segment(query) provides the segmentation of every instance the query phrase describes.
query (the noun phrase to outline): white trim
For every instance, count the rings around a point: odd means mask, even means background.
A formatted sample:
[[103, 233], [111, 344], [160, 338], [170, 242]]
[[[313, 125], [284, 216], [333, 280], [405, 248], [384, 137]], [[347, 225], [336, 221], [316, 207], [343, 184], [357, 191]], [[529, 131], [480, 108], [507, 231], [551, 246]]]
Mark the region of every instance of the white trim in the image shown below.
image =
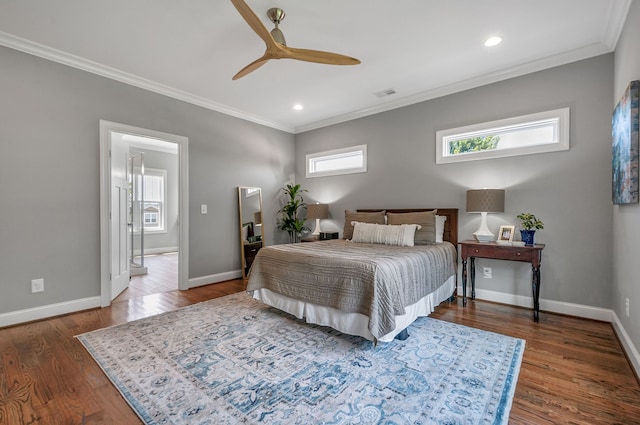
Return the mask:
[[[612, 315], [612, 310], [602, 308], [569, 303], [550, 300], [540, 299], [540, 309], [549, 312], [562, 314], [602, 321], [611, 322], [613, 318]], [[532, 308], [533, 304], [533, 298], [529, 296], [524, 296], [482, 289], [476, 289], [476, 299], [484, 300], [523, 307], [528, 308]], [[469, 296], [469, 287], [467, 293]], [[458, 292], [462, 291], [461, 287]]]
[[98, 75], [117, 81], [154, 92], [228, 115], [290, 133], [294, 132], [293, 128], [247, 113], [213, 101], [209, 99], [146, 79], [63, 51], [0, 31], [0, 44], [10, 48]]
[[193, 288], [210, 284], [215, 283], [242, 278], [242, 273], [240, 269], [232, 271], [222, 273], [204, 276], [189, 279], [188, 284], [189, 284], [189, 288]]
[[[595, 307], [563, 302], [541, 299], [540, 306], [541, 314], [548, 312], [568, 315], [586, 319], [596, 320], [611, 323], [615, 333], [620, 341], [624, 351], [629, 359], [631, 365], [635, 371], [636, 375], [640, 376], [640, 354], [614, 311], [610, 309]], [[528, 308], [532, 308], [533, 302], [532, 297], [511, 294], [481, 289], [476, 289], [476, 299], [489, 301]], [[458, 287], [458, 296], [462, 295], [462, 287]]]
[[101, 271], [100, 275], [101, 285], [101, 305], [105, 307], [111, 304], [110, 259], [111, 255], [110, 238], [110, 182], [111, 164], [109, 154], [111, 147], [111, 132], [123, 133], [158, 139], [178, 145], [179, 167], [179, 215], [178, 228], [179, 236], [178, 245], [179, 249], [178, 268], [178, 288], [182, 290], [188, 289], [188, 274], [189, 254], [188, 230], [189, 204], [188, 138], [185, 137], [108, 121], [100, 120], [99, 124], [100, 128], [100, 243]]
[[633, 0], [618, 0], [620, 1], [610, 3], [611, 11], [608, 22], [605, 28], [603, 36], [603, 41], [606, 46], [614, 52], [618, 41], [624, 27], [627, 16]]
[[635, 371], [637, 376], [640, 376], [640, 354], [637, 349], [634, 345], [630, 337], [624, 328], [616, 313], [613, 311], [613, 316], [612, 325], [625, 352], [631, 364]]
[[0, 314], [0, 327], [4, 327], [53, 317], [76, 312], [100, 307], [100, 296], [90, 297], [37, 307], [14, 311], [6, 313]]
[[150, 248], [145, 248], [145, 255], [167, 254], [170, 253], [178, 252], [179, 254], [179, 247], [177, 246], [172, 246], [168, 247]]
[[297, 134], [373, 115], [445, 96], [521, 76], [609, 53], [614, 51], [601, 43], [595, 43], [590, 45], [560, 54], [511, 67], [498, 70], [462, 81], [443, 85], [413, 95], [400, 98], [376, 106], [329, 118], [296, 127], [294, 134]]

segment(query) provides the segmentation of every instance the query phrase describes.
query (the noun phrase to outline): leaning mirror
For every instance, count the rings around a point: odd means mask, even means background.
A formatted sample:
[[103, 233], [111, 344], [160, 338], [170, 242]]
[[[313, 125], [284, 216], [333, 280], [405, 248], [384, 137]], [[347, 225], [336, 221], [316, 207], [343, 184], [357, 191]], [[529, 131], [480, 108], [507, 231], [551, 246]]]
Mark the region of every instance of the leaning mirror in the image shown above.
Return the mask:
[[238, 187], [240, 238], [241, 260], [242, 277], [246, 280], [252, 263], [257, 253], [263, 247], [262, 216], [262, 208], [261, 189], [254, 187], [246, 187], [242, 186]]

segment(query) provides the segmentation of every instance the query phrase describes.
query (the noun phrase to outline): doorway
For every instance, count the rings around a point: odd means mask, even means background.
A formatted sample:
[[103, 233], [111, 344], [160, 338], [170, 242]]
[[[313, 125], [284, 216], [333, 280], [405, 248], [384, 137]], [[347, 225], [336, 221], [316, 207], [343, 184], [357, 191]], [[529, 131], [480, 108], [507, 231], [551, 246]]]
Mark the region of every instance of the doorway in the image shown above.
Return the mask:
[[[115, 297], [132, 285], [131, 296], [145, 295], [145, 291], [162, 292], [173, 289], [188, 289], [188, 139], [184, 137], [101, 120], [100, 124], [101, 230], [101, 306], [108, 306]], [[135, 184], [147, 187], [148, 196], [143, 199], [132, 198], [132, 188]], [[144, 157], [147, 164], [137, 161], [135, 177], [126, 177], [132, 158]], [[133, 211], [142, 217], [134, 229]], [[155, 271], [151, 269], [147, 255], [153, 255]], [[127, 208], [123, 209], [123, 188], [126, 189]], [[139, 265], [142, 260], [148, 273], [140, 272]], [[151, 288], [140, 291], [146, 285], [155, 285], [155, 289]], [[170, 271], [171, 263], [175, 267], [177, 262], [177, 271]]]

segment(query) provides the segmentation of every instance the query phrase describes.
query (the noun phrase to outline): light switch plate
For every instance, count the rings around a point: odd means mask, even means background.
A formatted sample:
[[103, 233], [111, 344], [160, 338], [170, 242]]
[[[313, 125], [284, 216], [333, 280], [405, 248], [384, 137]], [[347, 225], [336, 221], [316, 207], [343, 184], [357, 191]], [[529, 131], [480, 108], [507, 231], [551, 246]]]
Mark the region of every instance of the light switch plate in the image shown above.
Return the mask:
[[206, 204], [202, 204], [201, 207], [201, 214], [207, 214], [207, 206]]

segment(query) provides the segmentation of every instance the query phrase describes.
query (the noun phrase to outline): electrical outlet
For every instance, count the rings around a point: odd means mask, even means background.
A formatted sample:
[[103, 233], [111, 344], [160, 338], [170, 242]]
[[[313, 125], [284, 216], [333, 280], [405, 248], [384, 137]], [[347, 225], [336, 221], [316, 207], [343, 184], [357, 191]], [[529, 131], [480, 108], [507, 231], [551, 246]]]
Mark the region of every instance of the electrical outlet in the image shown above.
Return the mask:
[[630, 315], [630, 302], [628, 298], [626, 298], [625, 301], [625, 309], [626, 315], [629, 319]]
[[31, 289], [32, 293], [44, 292], [44, 279], [40, 278], [41, 279], [33, 279], [31, 282]]
[[492, 268], [488, 267], [484, 267], [482, 268], [483, 272], [483, 278], [487, 279], [491, 279], [492, 277]]

